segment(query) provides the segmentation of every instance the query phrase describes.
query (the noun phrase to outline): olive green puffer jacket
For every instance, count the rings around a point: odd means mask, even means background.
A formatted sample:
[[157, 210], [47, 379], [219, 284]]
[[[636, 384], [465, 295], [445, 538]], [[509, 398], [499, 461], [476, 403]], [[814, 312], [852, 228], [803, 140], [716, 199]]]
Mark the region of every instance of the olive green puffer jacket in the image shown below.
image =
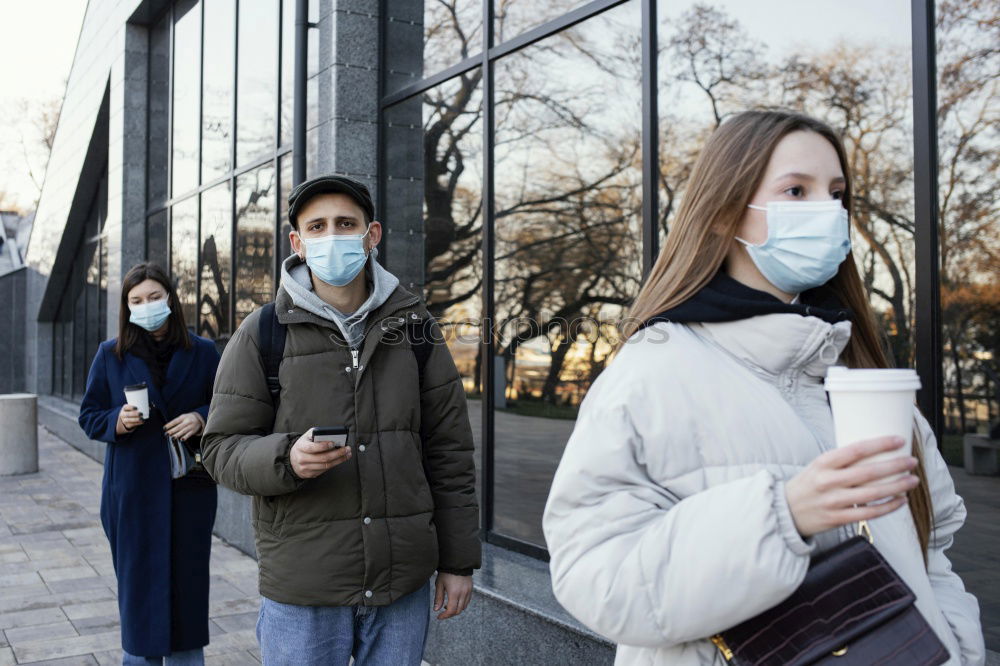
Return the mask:
[[[433, 344], [424, 368], [422, 386], [415, 356], [403, 331], [407, 321], [421, 321], [441, 339], [434, 322], [417, 297], [398, 286], [384, 304], [368, 315], [365, 336], [356, 363], [335, 324], [295, 306], [285, 290], [280, 288], [276, 304], [277, 317], [288, 329], [279, 375], [282, 395], [275, 415], [258, 346], [259, 309], [246, 319], [226, 347], [216, 377], [213, 398], [202, 443], [206, 468], [220, 484], [252, 497], [252, 521], [255, 527], [262, 596], [283, 603], [314, 606], [387, 605], [422, 586], [436, 570], [468, 574], [480, 565], [481, 551], [472, 436], [463, 386], [446, 344]], [[289, 450], [298, 437], [313, 426], [348, 426], [353, 458], [311, 480], [298, 479], [290, 467]]]

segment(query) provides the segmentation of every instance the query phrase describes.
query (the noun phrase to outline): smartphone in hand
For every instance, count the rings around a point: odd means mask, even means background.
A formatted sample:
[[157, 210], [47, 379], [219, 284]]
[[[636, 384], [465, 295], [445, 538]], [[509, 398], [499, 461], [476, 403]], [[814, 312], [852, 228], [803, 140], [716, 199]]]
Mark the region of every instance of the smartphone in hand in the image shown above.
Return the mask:
[[326, 427], [314, 427], [312, 431], [312, 441], [317, 442], [330, 442], [330, 449], [337, 449], [346, 446], [348, 434], [348, 428], [341, 426], [328, 426]]

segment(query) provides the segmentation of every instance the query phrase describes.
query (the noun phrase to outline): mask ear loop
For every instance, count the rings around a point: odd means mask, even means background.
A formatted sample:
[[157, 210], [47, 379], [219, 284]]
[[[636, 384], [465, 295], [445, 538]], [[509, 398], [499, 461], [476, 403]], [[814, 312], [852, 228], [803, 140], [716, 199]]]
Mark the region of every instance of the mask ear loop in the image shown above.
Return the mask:
[[[766, 239], [764, 243], [756, 244], [751, 243], [737, 236], [734, 236], [735, 239], [747, 247], [760, 247], [766, 244]], [[755, 210], [768, 211], [767, 207], [757, 206], [752, 204], [748, 204], [747, 207]], [[768, 233], [770, 230], [768, 227]]]

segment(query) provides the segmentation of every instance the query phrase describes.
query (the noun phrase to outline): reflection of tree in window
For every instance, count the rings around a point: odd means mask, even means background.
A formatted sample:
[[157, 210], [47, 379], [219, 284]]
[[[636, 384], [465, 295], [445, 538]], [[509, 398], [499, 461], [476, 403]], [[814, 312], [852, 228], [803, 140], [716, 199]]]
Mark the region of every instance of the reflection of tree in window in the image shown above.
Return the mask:
[[225, 340], [231, 334], [230, 313], [230, 291], [231, 231], [232, 227], [230, 181], [202, 193], [201, 242], [201, 292], [199, 304], [200, 319], [199, 335], [216, 340]]
[[639, 14], [635, 5], [624, 5], [500, 61], [496, 67], [496, 253], [495, 258], [496, 350], [504, 360], [507, 404], [522, 412], [532, 402], [566, 408], [565, 414], [554, 408], [530, 408], [532, 413], [572, 416], [586, 390], [608, 360], [616, 338], [616, 322], [638, 290], [641, 268], [639, 213], [641, 202]]
[[171, 273], [183, 311], [185, 319], [189, 326], [195, 326], [197, 319], [197, 309], [196, 278], [198, 249], [197, 226], [197, 197], [186, 200], [174, 206], [171, 212]]
[[[938, 2], [938, 121], [941, 300], [943, 331], [946, 429], [958, 435], [991, 425], [995, 427], [1000, 414], [1000, 202], [996, 195], [1000, 170], [1000, 47], [1000, 11], [995, 2], [974, 0]], [[957, 440], [953, 449], [961, 450]]]
[[236, 326], [240, 325], [245, 317], [255, 309], [271, 301], [273, 296], [275, 201], [276, 179], [274, 168], [269, 166], [257, 169], [241, 176], [237, 181], [237, 208], [236, 212], [237, 234], [236, 275]]

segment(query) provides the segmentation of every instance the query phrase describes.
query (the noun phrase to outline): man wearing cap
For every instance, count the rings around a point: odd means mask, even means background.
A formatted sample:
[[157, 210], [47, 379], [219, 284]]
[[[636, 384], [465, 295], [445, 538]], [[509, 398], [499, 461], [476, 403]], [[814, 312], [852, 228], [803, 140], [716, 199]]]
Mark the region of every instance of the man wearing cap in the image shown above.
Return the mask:
[[[202, 445], [205, 466], [220, 484], [252, 497], [252, 521], [256, 534], [262, 603], [256, 631], [265, 665], [347, 663], [352, 655], [357, 664], [420, 664], [430, 616], [430, 579], [437, 571], [433, 608], [440, 620], [456, 616], [468, 606], [472, 591], [472, 572], [481, 562], [472, 437], [463, 385], [439, 330], [418, 297], [399, 286], [398, 280], [375, 260], [382, 233], [368, 189], [362, 184], [341, 176], [323, 176], [298, 185], [289, 196], [292, 255], [285, 259], [272, 317], [285, 335], [275, 398], [269, 388], [265, 357], [272, 344], [261, 332], [270, 324], [268, 307], [250, 314], [229, 342], [221, 359]], [[312, 428], [346, 426], [347, 447], [312, 439]], [[433, 343], [417, 343], [408, 331], [423, 330]]]

